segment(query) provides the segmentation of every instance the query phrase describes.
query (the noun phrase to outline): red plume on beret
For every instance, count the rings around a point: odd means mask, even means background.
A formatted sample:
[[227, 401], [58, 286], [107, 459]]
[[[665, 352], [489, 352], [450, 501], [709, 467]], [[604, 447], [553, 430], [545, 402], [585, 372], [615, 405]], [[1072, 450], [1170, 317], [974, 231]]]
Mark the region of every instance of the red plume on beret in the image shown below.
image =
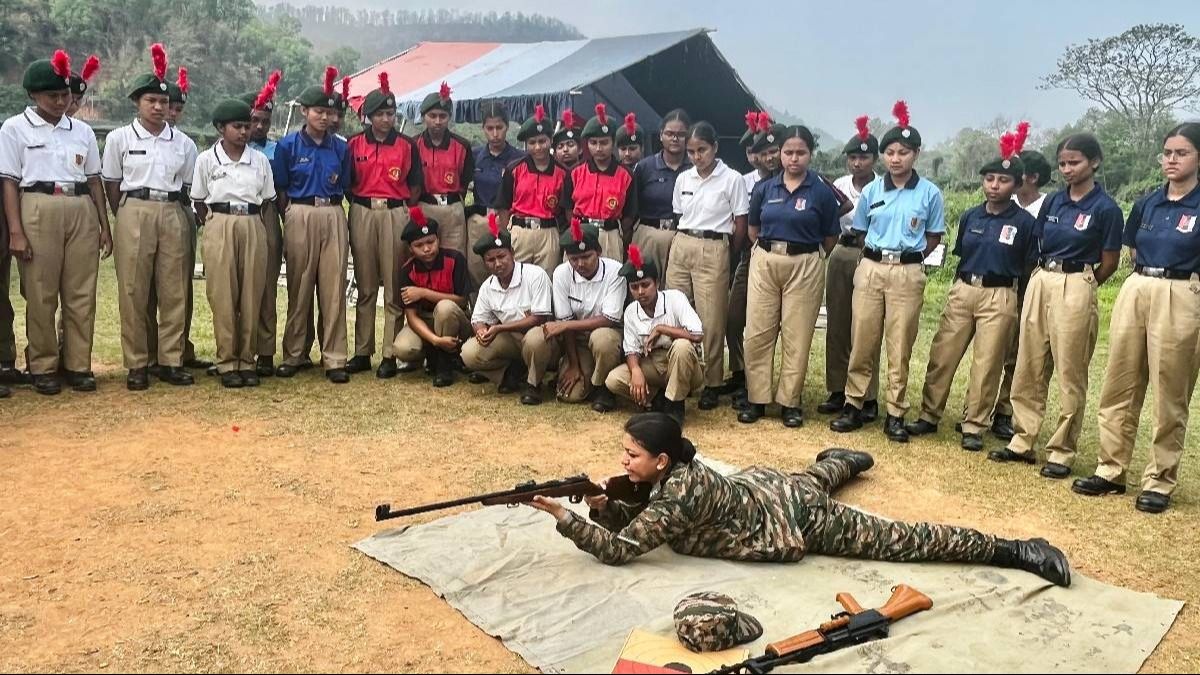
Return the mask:
[[418, 206], [414, 206], [410, 208], [409, 215], [411, 220], [419, 226], [423, 227], [427, 225], [427, 220], [422, 209]]
[[757, 132], [757, 122], [758, 116], [756, 112], [752, 110], [748, 110], [745, 115], [745, 121], [748, 131], [753, 134]]
[[539, 124], [543, 122], [545, 118], [545, 109], [542, 103], [536, 103], [534, 109], [534, 120]]
[[351, 77], [347, 76], [342, 79], [341, 86], [341, 95], [343, 99], [348, 100], [351, 81]]
[[179, 88], [184, 95], [188, 95], [190, 88], [190, 82], [188, 76], [188, 72], [187, 68], [181, 66], [178, 70], [177, 82], [176, 83]]
[[71, 75], [69, 54], [65, 51], [60, 49], [55, 51], [51, 59], [52, 68], [57, 75], [64, 78], [69, 78]]
[[771, 122], [769, 114], [764, 111], [758, 113], [757, 117], [758, 119], [758, 132], [764, 132], [770, 128]]
[[334, 81], [339, 73], [334, 66], [327, 66], [325, 70], [323, 88], [324, 93], [328, 98], [334, 95]]
[[636, 244], [630, 244], [628, 251], [628, 258], [630, 263], [634, 268], [636, 270], [641, 270], [643, 267], [643, 260], [641, 252], [639, 248]]
[[624, 126], [627, 133], [632, 137], [636, 132], [637, 124], [635, 112], [628, 112], [624, 119]]
[[857, 134], [860, 139], [865, 142], [869, 138], [870, 133], [868, 124], [869, 120], [868, 116], [859, 116], [855, 121], [857, 130]]
[[93, 54], [88, 57], [80, 73], [80, 78], [86, 82], [90, 81], [90, 80], [100, 68], [101, 63], [99, 58]]
[[1005, 160], [1010, 159], [1015, 153], [1014, 151], [1016, 139], [1015, 133], [1007, 132], [1000, 137], [999, 142], [1001, 158]]
[[601, 125], [607, 125], [608, 123], [605, 104], [601, 103], [597, 103], [595, 106], [595, 110], [597, 118]]
[[576, 118], [574, 112], [570, 109], [563, 110], [562, 119], [562, 124], [564, 129], [573, 129], [576, 125]]
[[447, 82], [443, 81], [440, 86], [439, 93], [439, 98], [444, 102], [449, 101], [451, 96], [452, 91], [450, 87]]
[[500, 234], [500, 230], [498, 218], [496, 212], [490, 212], [488, 215], [488, 223], [489, 231], [494, 238], [499, 238]]
[[571, 220], [570, 229], [572, 238], [575, 242], [579, 242], [583, 241], [584, 234], [582, 228], [582, 224], [580, 218], [576, 217]]
[[386, 96], [391, 94], [389, 77], [386, 71], [381, 71], [378, 76], [381, 92]]
[[1030, 123], [1026, 121], [1022, 121], [1017, 125], [1014, 146], [1014, 154], [1020, 154], [1023, 150], [1030, 131]]
[[892, 110], [893, 114], [897, 121], [899, 127], [909, 127], [910, 123], [910, 118], [908, 106], [906, 102], [902, 100], [898, 100], [894, 105]]
[[282, 75], [281, 71], [275, 69], [271, 74], [256, 98], [253, 107], [256, 109], [265, 109], [266, 105], [273, 101], [280, 80]]
[[154, 73], [157, 79], [164, 80], [167, 68], [167, 55], [165, 49], [161, 43], [153, 43], [150, 48], [152, 59]]

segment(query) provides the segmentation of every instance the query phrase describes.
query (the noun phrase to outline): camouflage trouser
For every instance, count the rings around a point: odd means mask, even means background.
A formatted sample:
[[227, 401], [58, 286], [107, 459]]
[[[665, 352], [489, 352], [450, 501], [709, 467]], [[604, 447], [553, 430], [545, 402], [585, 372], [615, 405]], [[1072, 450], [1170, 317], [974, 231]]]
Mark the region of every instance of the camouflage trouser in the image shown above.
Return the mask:
[[851, 463], [841, 458], [830, 458], [816, 463], [794, 478], [812, 490], [806, 502], [808, 517], [804, 525], [804, 538], [809, 553], [898, 562], [913, 562], [930, 561], [987, 563], [992, 559], [996, 538], [973, 529], [929, 523], [905, 523], [867, 514], [833, 500], [830, 495], [848, 481], [852, 475]]

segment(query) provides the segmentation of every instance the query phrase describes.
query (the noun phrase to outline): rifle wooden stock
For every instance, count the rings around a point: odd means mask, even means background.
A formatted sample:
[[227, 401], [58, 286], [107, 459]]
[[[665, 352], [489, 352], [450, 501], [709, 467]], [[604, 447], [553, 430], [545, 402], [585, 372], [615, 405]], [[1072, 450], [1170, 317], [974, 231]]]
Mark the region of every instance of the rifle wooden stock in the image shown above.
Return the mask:
[[905, 584], [900, 584], [895, 587], [891, 596], [884, 606], [880, 607], [877, 611], [892, 621], [896, 621], [921, 611], [927, 610], [932, 607], [932, 601], [929, 597], [917, 590]]
[[[845, 609], [847, 614], [837, 615], [817, 628], [767, 645], [765, 651], [770, 657], [782, 657], [820, 644], [827, 640], [826, 635], [849, 624], [852, 615], [856, 615], [866, 611], [850, 593], [838, 593], [836, 599]], [[932, 599], [908, 585], [900, 584], [894, 588], [891, 596], [887, 602], [876, 611], [890, 621], [896, 621], [932, 607]]]
[[767, 654], [773, 657], [783, 656], [795, 652], [818, 645], [825, 641], [825, 637], [819, 629], [804, 632], [780, 641], [774, 642], [767, 645], [765, 650]]

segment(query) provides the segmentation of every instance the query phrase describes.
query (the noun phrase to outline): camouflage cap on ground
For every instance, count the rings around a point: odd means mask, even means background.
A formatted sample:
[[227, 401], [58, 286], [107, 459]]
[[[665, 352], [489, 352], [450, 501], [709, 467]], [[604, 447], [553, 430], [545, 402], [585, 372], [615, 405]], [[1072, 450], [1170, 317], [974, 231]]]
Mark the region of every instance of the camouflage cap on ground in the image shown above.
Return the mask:
[[755, 618], [738, 611], [736, 602], [724, 594], [709, 592], [701, 592], [686, 596], [677, 603], [673, 614], [678, 638], [688, 649], [696, 652], [719, 651], [756, 640], [763, 634], [763, 628]]

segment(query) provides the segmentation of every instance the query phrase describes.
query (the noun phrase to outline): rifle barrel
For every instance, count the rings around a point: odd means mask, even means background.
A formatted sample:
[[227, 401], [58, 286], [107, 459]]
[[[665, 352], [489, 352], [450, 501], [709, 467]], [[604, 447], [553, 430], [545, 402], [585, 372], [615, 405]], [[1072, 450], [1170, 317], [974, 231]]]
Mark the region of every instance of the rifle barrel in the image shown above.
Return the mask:
[[500, 491], [398, 510], [392, 510], [389, 503], [380, 504], [376, 506], [375, 518], [377, 522], [389, 519], [402, 517], [482, 502], [487, 500], [502, 499], [515, 495], [552, 487], [560, 487], [583, 481], [588, 482], [586, 475], [539, 483], [532, 482], [516, 486], [512, 489]]

